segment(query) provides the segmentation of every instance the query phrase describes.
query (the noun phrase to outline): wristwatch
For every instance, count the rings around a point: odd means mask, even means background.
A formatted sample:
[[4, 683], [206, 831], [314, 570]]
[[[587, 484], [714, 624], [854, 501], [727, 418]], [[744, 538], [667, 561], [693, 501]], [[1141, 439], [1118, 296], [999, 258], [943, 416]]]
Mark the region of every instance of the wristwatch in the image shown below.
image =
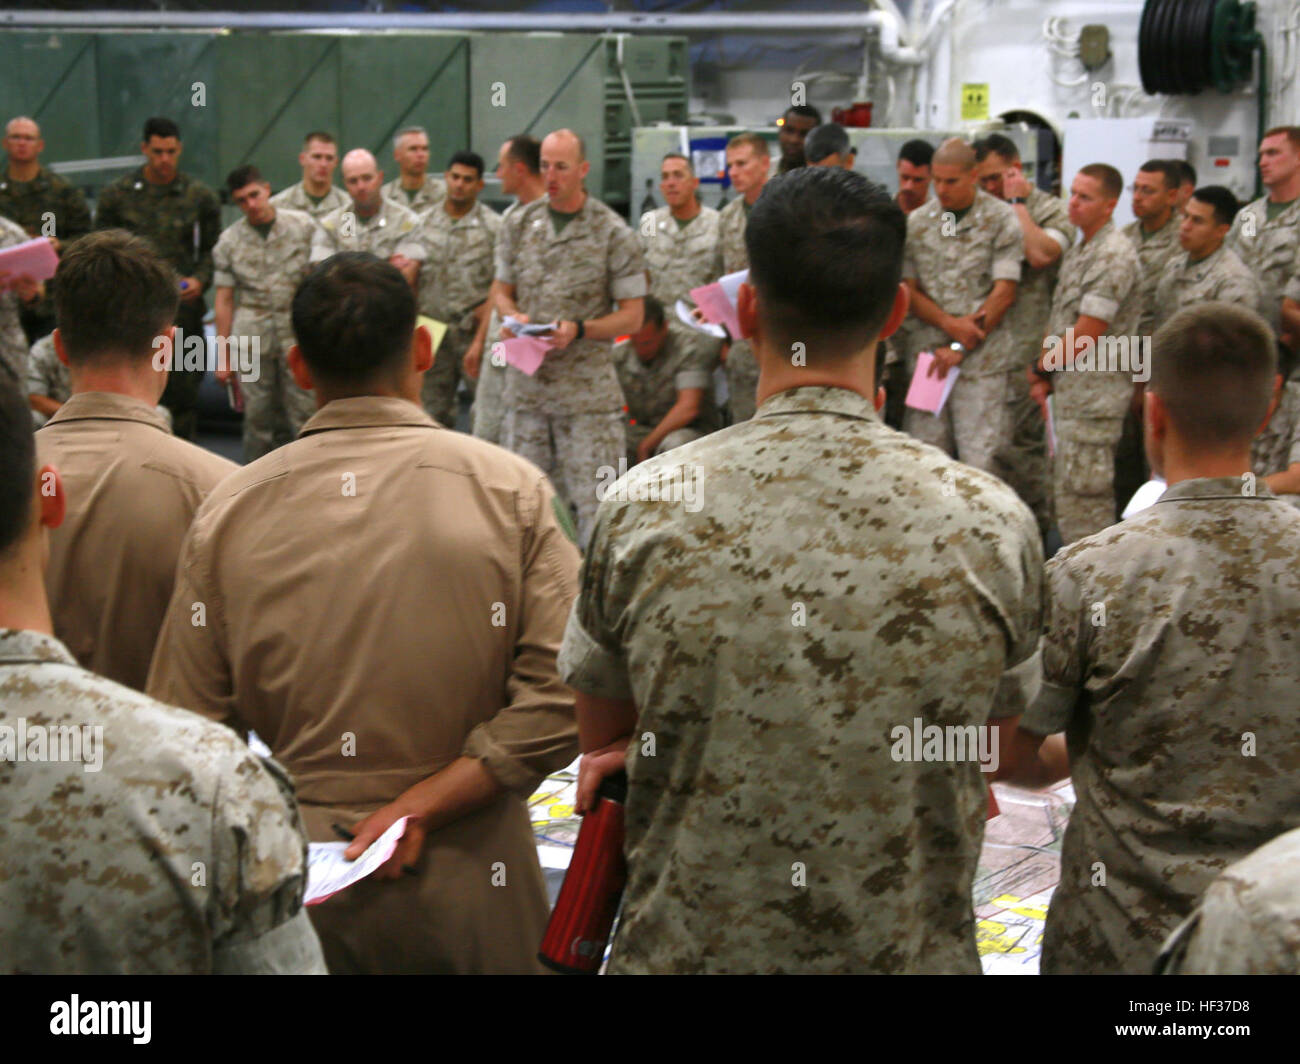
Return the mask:
[[1012, 205], [1023, 205], [1026, 201], [1026, 197], [1013, 197], [1005, 201]]
[[968, 353], [968, 349], [962, 344], [959, 342], [953, 341], [946, 345], [951, 349], [954, 350], [963, 356]]
[[576, 335], [575, 339], [582, 339], [585, 334], [585, 328], [583, 320], [575, 320], [576, 330]]
[[1036, 360], [1031, 366], [1031, 371], [1042, 380], [1051, 382], [1052, 372], [1047, 370], [1040, 365], [1039, 361]]

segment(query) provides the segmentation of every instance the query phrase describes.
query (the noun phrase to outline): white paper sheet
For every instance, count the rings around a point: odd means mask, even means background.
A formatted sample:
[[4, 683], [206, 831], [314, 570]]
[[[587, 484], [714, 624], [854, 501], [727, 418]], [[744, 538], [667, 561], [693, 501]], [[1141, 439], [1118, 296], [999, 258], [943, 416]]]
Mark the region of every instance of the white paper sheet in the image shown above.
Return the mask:
[[354, 861], [347, 861], [343, 855], [350, 842], [309, 843], [307, 886], [303, 904], [310, 905], [318, 904], [373, 873], [391, 857], [404, 833], [409, 817], [403, 817], [394, 823]]

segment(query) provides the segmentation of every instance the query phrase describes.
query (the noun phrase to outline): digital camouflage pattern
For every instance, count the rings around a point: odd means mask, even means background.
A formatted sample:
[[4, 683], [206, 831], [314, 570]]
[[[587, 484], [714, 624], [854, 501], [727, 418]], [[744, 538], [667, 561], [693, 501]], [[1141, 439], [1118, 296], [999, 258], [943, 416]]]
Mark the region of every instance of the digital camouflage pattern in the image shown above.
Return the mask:
[[1292, 381], [1284, 383], [1277, 407], [1268, 424], [1253, 441], [1251, 453], [1251, 468], [1257, 476], [1263, 477], [1286, 471], [1292, 465], [1300, 462], [1300, 382]]
[[1264, 195], [1238, 212], [1226, 241], [1260, 284], [1265, 318], [1276, 333], [1281, 331], [1281, 302], [1284, 290], [1297, 269], [1297, 248], [1300, 244], [1300, 198], [1293, 202], [1270, 222], [1267, 215], [1268, 196]]
[[[474, 402], [471, 412], [471, 431], [474, 436], [499, 444], [503, 444], [504, 400], [506, 369], [503, 355], [492, 346], [499, 341], [501, 324], [499, 315], [494, 308], [490, 310], [489, 325], [485, 334], [484, 347], [480, 362], [480, 374], [474, 390]], [[516, 200], [501, 213], [502, 225], [522, 205]]]
[[212, 190], [188, 174], [180, 173], [168, 185], [155, 185], [146, 180], [143, 166], [106, 187], [96, 202], [95, 229], [121, 228], [148, 240], [159, 254], [170, 263], [180, 277], [193, 277], [203, 285], [203, 299], [212, 285], [213, 269], [212, 251], [221, 233], [220, 202]]
[[[598, 469], [616, 466], [625, 449], [622, 410], [624, 403], [613, 362], [611, 341], [583, 339], [551, 351], [531, 378], [511, 365], [506, 370], [504, 445], [551, 475], [560, 491], [577, 511], [580, 542], [584, 544], [594, 522]], [[589, 193], [575, 217], [557, 235], [549, 213], [549, 201], [545, 196], [516, 210], [500, 227], [495, 279], [514, 287], [515, 304], [533, 321], [589, 320], [611, 314], [619, 300], [643, 298], [647, 289], [644, 258], [635, 234], [619, 216]]]
[[648, 364], [639, 358], [631, 341], [615, 344], [614, 361], [627, 407], [629, 453], [634, 457], [638, 445], [663, 419], [675, 404], [679, 391], [696, 387], [704, 392], [699, 415], [689, 427], [700, 433], [713, 431], [721, 426], [712, 394], [712, 376], [702, 353], [670, 330], [665, 335], [662, 348], [656, 358]]
[[637, 230], [650, 274], [650, 293], [675, 317], [674, 305], [678, 299], [689, 299], [690, 290], [713, 282], [723, 275], [723, 261], [719, 212], [712, 208], [701, 206], [697, 214], [683, 229], [674, 218], [669, 207], [665, 206], [642, 215]]
[[[1131, 370], [1095, 368], [1111, 363], [1098, 346], [1092, 369], [1057, 372], [1053, 376], [1053, 413], [1056, 438], [1053, 484], [1058, 526], [1065, 544], [1103, 529], [1115, 521], [1114, 472], [1115, 458], [1134, 384]], [[1081, 315], [1107, 321], [1106, 338], [1132, 337], [1141, 311], [1140, 264], [1132, 243], [1108, 221], [1091, 239], [1064, 252], [1046, 334], [1063, 341]]]
[[[750, 341], [733, 338], [726, 355], [725, 370], [729, 395], [728, 403], [732, 421], [738, 423], [753, 418], [756, 407], [756, 392], [759, 374], [758, 366]], [[744, 237], [748, 214], [748, 207], [743, 197], [736, 197], [719, 212], [719, 230], [723, 259], [723, 276], [749, 268], [749, 262]]]
[[1176, 930], [1162, 950], [1157, 966], [1162, 974], [1211, 974], [1300, 975], [1300, 830], [1293, 830], [1270, 842], [1223, 872], [1212, 882], [1193, 914]]
[[278, 764], [258, 758], [232, 731], [83, 670], [55, 638], [35, 631], [0, 630], [0, 723], [14, 729], [25, 719], [30, 753], [34, 728], [102, 728], [102, 766], [95, 772], [83, 746], [81, 760], [17, 762], [13, 755], [0, 759], [0, 847], [6, 855], [0, 878], [0, 967], [7, 973], [86, 974], [198, 974], [252, 970], [325, 974], [320, 946], [303, 912], [307, 846], [291, 783]]
[[[921, 290], [944, 311], [958, 317], [976, 312], [998, 281], [1019, 282], [1024, 251], [1023, 233], [1012, 207], [978, 188], [971, 208], [959, 220], [936, 200], [930, 200], [908, 216], [902, 277], [916, 280]], [[963, 379], [1003, 375], [1020, 364], [1013, 331], [1007, 328], [1005, 319], [960, 364], [961, 373], [953, 395]], [[912, 355], [946, 345], [951, 340], [946, 333], [912, 315], [908, 333]]]
[[1180, 214], [1174, 210], [1165, 225], [1150, 235], [1145, 234], [1140, 220], [1134, 220], [1123, 227], [1122, 232], [1129, 240], [1138, 256], [1140, 276], [1141, 306], [1136, 330], [1139, 335], [1151, 335], [1157, 327], [1154, 322], [1158, 310], [1157, 289], [1170, 260], [1182, 259], [1185, 255], [1180, 243]]
[[283, 190], [271, 197], [270, 203], [278, 208], [282, 207], [307, 213], [314, 220], [318, 220], [334, 210], [344, 208], [352, 201], [344, 190], [332, 185], [327, 193], [319, 202], [315, 202], [307, 193], [303, 184], [299, 182]]
[[[770, 397], [751, 420], [637, 465], [604, 500], [560, 656], [561, 675], [577, 691], [635, 702], [639, 715], [630, 749], [626, 836], [629, 876], [611, 972], [978, 972], [971, 891], [987, 810], [987, 777], [976, 760], [896, 761], [897, 727], [982, 725], [998, 712], [1004, 671], [1032, 656], [1041, 626], [1042, 551], [1033, 517], [1005, 484], [883, 425], [867, 398], [838, 388], [804, 387]], [[696, 484], [695, 498], [672, 494], [672, 484]], [[644, 492], [670, 501], [633, 501]]]
[[421, 400], [427, 412], [445, 426], [456, 427], [456, 391], [462, 375], [462, 362], [479, 324], [472, 310], [485, 301], [494, 276], [494, 248], [502, 217], [482, 203], [476, 203], [461, 219], [452, 218], [441, 203], [423, 215], [420, 237], [429, 254], [419, 274], [419, 312], [448, 325], [448, 331], [436, 353], [433, 367], [425, 374]]
[[443, 203], [447, 196], [445, 180], [426, 173], [424, 184], [412, 195], [402, 188], [400, 176], [383, 184], [381, 191], [383, 197], [420, 215]]
[[1293, 770], [1300, 761], [1300, 664], [1292, 634], [1300, 619], [1300, 515], [1257, 482], [1232, 478], [1184, 480], [1168, 489], [1156, 504], [1118, 525], [1063, 549], [1047, 565], [1048, 596], [1039, 689], [1020, 725], [1037, 736], [1065, 731], [1077, 801], [1064, 837], [1060, 880], [1048, 913], [1042, 958], [1043, 973], [1148, 973], [1165, 938], [1191, 911], [1217, 873], [1278, 834], [1300, 825], [1300, 781]]
[[294, 341], [291, 312], [294, 293], [308, 270], [313, 237], [317, 227], [308, 214], [287, 208], [277, 208], [271, 229], [264, 238], [243, 216], [223, 232], [214, 250], [214, 286], [233, 289], [236, 307], [231, 327], [233, 337], [255, 339], [258, 345], [257, 379], [239, 380], [244, 399], [243, 433], [245, 462], [250, 462], [294, 437], [316, 410], [314, 396], [298, 387], [288, 370], [287, 354]]
[[[1045, 426], [1039, 407], [1031, 397], [1024, 369], [1039, 356], [1061, 263], [1060, 258], [1046, 267], [1034, 267], [1026, 260], [1021, 263], [1021, 278], [1014, 303], [1000, 327], [1011, 334], [1016, 368], [1010, 374], [1010, 434], [999, 454], [999, 465], [993, 470], [1012, 486], [1035, 514], [1044, 535], [1056, 523], [1052, 501], [1051, 471]], [[1069, 222], [1067, 205], [1059, 198], [1034, 187], [1024, 205], [1032, 221], [1058, 243], [1064, 253], [1077, 238], [1077, 229]]]
[[412, 260], [423, 262], [427, 253], [419, 237], [420, 221], [415, 213], [381, 196], [380, 208], [370, 218], [362, 218], [351, 201], [318, 219], [313, 237], [310, 260], [313, 264], [344, 251], [368, 252], [386, 260], [398, 253]]
[[[21, 323], [20, 312], [23, 303], [15, 290], [2, 290], [0, 294], [0, 372], [10, 385], [25, 393], [27, 376], [28, 342]], [[20, 226], [6, 218], [0, 217], [0, 249], [14, 247], [30, 239]]]
[[1262, 295], [1259, 283], [1234, 252], [1225, 245], [1221, 245], [1218, 249], [1194, 263], [1186, 252], [1176, 255], [1168, 261], [1157, 286], [1154, 298], [1155, 312], [1150, 327], [1153, 333], [1180, 309], [1212, 301], [1218, 301], [1237, 304], [1257, 313], [1263, 312]]
[[[89, 208], [82, 192], [63, 178], [42, 166], [30, 181], [18, 182], [8, 177], [4, 168], [0, 166], [0, 214], [14, 221], [31, 237], [44, 236], [56, 238], [63, 247], [91, 230], [92, 224]], [[47, 292], [37, 304], [27, 308], [26, 313], [52, 328], [54, 312], [47, 281]]]
[[71, 394], [70, 374], [68, 368], [58, 358], [54, 346], [52, 333], [35, 342], [29, 350], [26, 389], [28, 394], [40, 395], [61, 403], [66, 402]]

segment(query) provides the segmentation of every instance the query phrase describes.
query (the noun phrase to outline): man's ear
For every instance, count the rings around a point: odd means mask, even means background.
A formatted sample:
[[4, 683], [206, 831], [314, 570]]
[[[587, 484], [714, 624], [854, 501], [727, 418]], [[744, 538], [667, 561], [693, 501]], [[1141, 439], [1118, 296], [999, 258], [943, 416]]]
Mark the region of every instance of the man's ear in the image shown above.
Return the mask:
[[741, 336], [733, 339], [749, 338], [754, 336], [757, 330], [758, 322], [758, 316], [756, 292], [752, 285], [746, 280], [739, 288], [737, 298], [737, 316], [741, 329]]
[[52, 334], [52, 340], [55, 352], [59, 362], [65, 366], [69, 365], [66, 347], [60, 329], [55, 328]]
[[59, 473], [52, 465], [47, 464], [38, 469], [35, 485], [36, 508], [39, 514], [39, 522], [42, 527], [50, 529], [58, 528], [63, 522], [66, 514], [66, 497]]
[[901, 325], [907, 314], [910, 303], [910, 291], [905, 283], [900, 282], [894, 298], [894, 303], [889, 315], [877, 339], [883, 340], [894, 334]]
[[428, 371], [434, 364], [434, 356], [431, 333], [427, 326], [420, 325], [416, 328], [412, 345], [412, 354], [413, 370], [418, 374], [422, 374]]
[[884, 387], [882, 386], [877, 388], [874, 400], [874, 409], [879, 413], [883, 408], [886, 401], [886, 393]]
[[298, 345], [294, 344], [287, 353], [287, 363], [293, 378], [298, 387], [305, 391], [314, 391], [314, 382]]
[[1162, 445], [1167, 434], [1169, 422], [1167, 410], [1159, 394], [1154, 392], [1149, 387], [1144, 391], [1143, 406], [1143, 416], [1144, 434], [1147, 439]]

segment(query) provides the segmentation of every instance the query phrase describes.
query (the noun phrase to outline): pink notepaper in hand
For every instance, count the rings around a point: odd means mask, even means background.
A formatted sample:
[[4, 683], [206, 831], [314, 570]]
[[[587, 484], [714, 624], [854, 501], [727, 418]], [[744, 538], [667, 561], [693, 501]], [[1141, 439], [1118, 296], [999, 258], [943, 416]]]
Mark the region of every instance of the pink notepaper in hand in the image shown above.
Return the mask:
[[521, 336], [501, 341], [504, 357], [507, 364], [513, 366], [529, 376], [534, 375], [543, 362], [547, 352], [553, 345], [545, 338], [530, 336]]
[[43, 237], [33, 239], [0, 251], [0, 273], [7, 272], [15, 276], [27, 275], [36, 281], [44, 281], [54, 276], [58, 263], [58, 257], [49, 241]]
[[917, 365], [905, 401], [905, 406], [938, 415], [946, 402], [961, 371], [955, 367], [949, 370], [943, 378], [930, 374], [930, 369], [934, 364], [934, 355], [929, 352], [920, 352], [917, 357]]
[[692, 289], [689, 294], [706, 321], [725, 326], [733, 340], [743, 339], [743, 335], [736, 310], [736, 302], [740, 285], [747, 280], [748, 274], [747, 270], [723, 276], [718, 282]]

